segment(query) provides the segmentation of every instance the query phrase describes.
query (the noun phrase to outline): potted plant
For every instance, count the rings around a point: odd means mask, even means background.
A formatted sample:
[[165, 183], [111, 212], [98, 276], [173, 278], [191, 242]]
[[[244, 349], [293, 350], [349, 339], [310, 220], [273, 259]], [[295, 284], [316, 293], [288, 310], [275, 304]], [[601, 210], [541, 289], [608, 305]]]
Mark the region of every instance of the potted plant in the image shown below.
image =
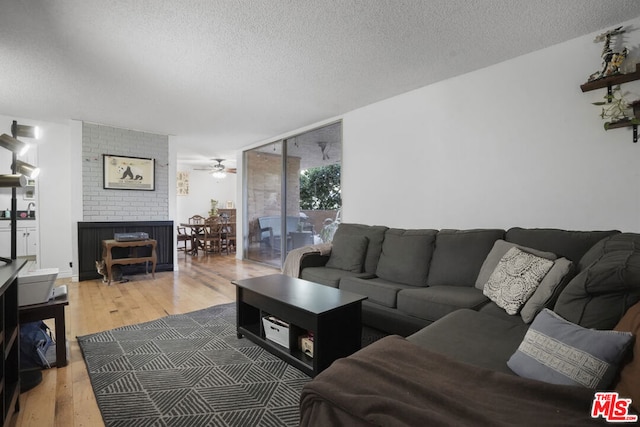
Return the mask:
[[[629, 124], [640, 124], [640, 100], [629, 103], [625, 97], [628, 93], [622, 93], [619, 84], [618, 86], [613, 87], [611, 93], [604, 96], [605, 101], [595, 102], [592, 105], [602, 106], [600, 117], [604, 119], [610, 119], [610, 121], [605, 122], [604, 127], [607, 131], [611, 125], [618, 124], [624, 122], [629, 122]], [[633, 116], [631, 116], [631, 110], [633, 110]]]
[[211, 199], [211, 208], [209, 212], [209, 216], [212, 217], [213, 217], [217, 216], [218, 212], [217, 206], [218, 202], [217, 200]]

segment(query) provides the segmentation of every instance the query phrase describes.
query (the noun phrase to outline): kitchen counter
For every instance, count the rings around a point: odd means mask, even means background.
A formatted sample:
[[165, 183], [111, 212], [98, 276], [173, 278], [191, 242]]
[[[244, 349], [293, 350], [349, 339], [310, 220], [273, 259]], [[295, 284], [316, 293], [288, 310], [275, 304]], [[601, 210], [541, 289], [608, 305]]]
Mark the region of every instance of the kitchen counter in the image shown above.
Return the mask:
[[[33, 211], [29, 212], [30, 216], [28, 216], [27, 212], [29, 211], [23, 210], [18, 210], [16, 211], [17, 215], [17, 219], [18, 221], [23, 220], [35, 220], [36, 218], [35, 211]], [[0, 221], [10, 221], [10, 218], [4, 217], [4, 211], [0, 211]]]

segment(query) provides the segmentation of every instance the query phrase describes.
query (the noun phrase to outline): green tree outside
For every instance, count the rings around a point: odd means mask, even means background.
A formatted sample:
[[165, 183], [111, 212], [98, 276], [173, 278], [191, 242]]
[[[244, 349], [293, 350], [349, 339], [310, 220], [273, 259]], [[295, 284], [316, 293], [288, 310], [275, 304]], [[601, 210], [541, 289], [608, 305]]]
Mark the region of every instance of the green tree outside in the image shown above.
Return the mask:
[[341, 197], [340, 176], [341, 168], [338, 164], [307, 169], [300, 174], [300, 208], [307, 210], [337, 210], [341, 208]]

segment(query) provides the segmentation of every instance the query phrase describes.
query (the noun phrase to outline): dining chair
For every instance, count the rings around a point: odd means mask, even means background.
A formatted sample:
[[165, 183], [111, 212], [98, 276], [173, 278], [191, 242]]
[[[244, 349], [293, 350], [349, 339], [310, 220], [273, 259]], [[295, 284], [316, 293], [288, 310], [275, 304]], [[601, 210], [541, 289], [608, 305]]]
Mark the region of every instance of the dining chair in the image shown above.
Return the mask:
[[221, 227], [221, 222], [217, 218], [211, 217], [205, 220], [203, 227], [203, 234], [200, 239], [202, 247], [206, 254], [220, 252], [220, 254], [222, 250]]
[[[192, 236], [187, 231], [187, 227], [179, 226], [177, 226], [177, 250], [179, 251], [183, 251], [187, 254], [187, 242], [192, 242]], [[183, 246], [181, 248], [180, 243], [183, 242]]]
[[226, 224], [225, 231], [225, 237], [226, 251], [228, 255], [231, 247], [234, 253], [236, 250], [236, 225], [235, 221]]
[[203, 216], [199, 215], [194, 215], [188, 219], [188, 223], [191, 224], [204, 224], [206, 219]]
[[198, 249], [202, 247], [202, 239], [204, 236], [203, 227], [193, 227], [199, 225], [204, 225], [206, 218], [200, 215], [195, 214], [188, 219], [188, 224], [192, 225], [191, 230], [191, 242], [192, 248], [191, 252], [194, 256], [198, 254]]

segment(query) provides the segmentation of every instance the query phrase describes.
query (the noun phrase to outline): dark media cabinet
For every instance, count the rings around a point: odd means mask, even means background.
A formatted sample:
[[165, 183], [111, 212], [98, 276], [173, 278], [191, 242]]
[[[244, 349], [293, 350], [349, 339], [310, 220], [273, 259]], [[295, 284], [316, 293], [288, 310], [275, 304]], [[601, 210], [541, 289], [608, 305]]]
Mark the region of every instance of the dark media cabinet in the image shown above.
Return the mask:
[[0, 367], [0, 389], [2, 409], [2, 426], [8, 426], [11, 422], [12, 415], [19, 409], [20, 380], [19, 375], [19, 327], [18, 282], [17, 278], [19, 270], [26, 264], [26, 259], [18, 259], [9, 264], [5, 264], [0, 261], [0, 340], [2, 344], [2, 363]]

